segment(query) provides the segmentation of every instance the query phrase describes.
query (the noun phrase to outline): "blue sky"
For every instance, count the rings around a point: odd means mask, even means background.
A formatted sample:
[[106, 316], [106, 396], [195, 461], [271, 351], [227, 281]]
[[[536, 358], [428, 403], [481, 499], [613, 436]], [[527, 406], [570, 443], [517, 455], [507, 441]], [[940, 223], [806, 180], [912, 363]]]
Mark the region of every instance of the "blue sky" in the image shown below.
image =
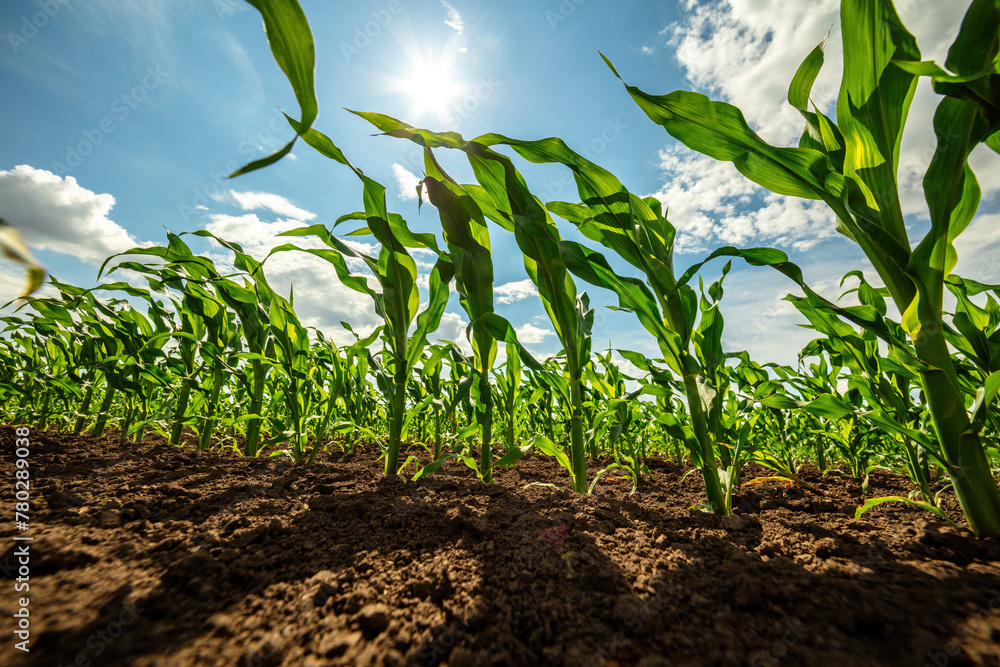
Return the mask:
[[[776, 245], [806, 266], [806, 278], [834, 298], [841, 274], [868, 266], [859, 250], [834, 232], [832, 217], [818, 204], [765, 194], [731, 169], [688, 152], [642, 114], [597, 55], [605, 52], [627, 81], [654, 93], [693, 88], [739, 105], [760, 134], [774, 143], [793, 144], [800, 130], [799, 118], [782, 100], [789, 80], [802, 59], [833, 25], [826, 67], [814, 90], [814, 102], [831, 111], [839, 80], [840, 50], [836, 1], [608, 2], [593, 0], [474, 2], [432, 0], [340, 3], [303, 0], [317, 43], [318, 123], [361, 169], [387, 186], [389, 207], [422, 231], [440, 229], [432, 206], [418, 211], [411, 184], [421, 173], [412, 143], [372, 135], [375, 129], [343, 108], [382, 112], [428, 129], [460, 131], [466, 138], [490, 131], [527, 139], [558, 135], [578, 151], [615, 173], [634, 193], [660, 196], [679, 230], [678, 271], [719, 245]], [[5, 102], [0, 111], [5, 134], [0, 149], [0, 213], [20, 228], [43, 264], [60, 280], [92, 286], [102, 257], [132, 246], [165, 242], [165, 228], [175, 232], [210, 229], [262, 256], [275, 245], [274, 232], [336, 218], [361, 208], [361, 184], [348, 170], [297, 144], [291, 159], [234, 180], [224, 178], [232, 169], [278, 148], [292, 136], [277, 107], [297, 113], [293, 93], [267, 47], [258, 12], [240, 0], [181, 0], [164, 4], [118, 0], [28, 0], [0, 4], [0, 66]], [[760, 361], [794, 362], [797, 350], [811, 337], [783, 297], [791, 284], [773, 272], [737, 265], [726, 281], [727, 349], [747, 349]], [[338, 285], [331, 269], [301, 256], [282, 255], [268, 261], [272, 284], [295, 284], [296, 305], [305, 323], [336, 333], [344, 319], [363, 329], [377, 322], [366, 299]], [[492, 229], [499, 308], [519, 328], [528, 347], [540, 353], [557, 352], [558, 344], [530, 287], [512, 236]], [[1000, 279], [999, 160], [984, 151], [973, 156], [985, 196], [980, 216], [963, 239], [961, 272], [981, 280]], [[927, 134], [935, 96], [922, 84], [903, 149], [900, 176], [905, 211], [916, 238], [927, 222], [919, 182], [934, 145]], [[963, 14], [965, 2], [907, 0], [897, 6], [927, 57], [942, 58]], [[655, 353], [655, 344], [631, 317], [606, 310], [614, 297], [578, 282], [599, 309], [595, 349], [611, 345]], [[544, 199], [577, 200], [564, 171], [518, 163], [534, 191]], [[465, 318], [454, 296], [440, 335], [460, 339]], [[457, 156], [441, 155], [456, 177], [468, 181], [472, 174]], [[2, 266], [5, 298], [22, 284], [14, 268]], [[224, 253], [194, 240], [191, 245], [224, 261]], [[708, 268], [705, 279], [714, 279], [722, 265]]]

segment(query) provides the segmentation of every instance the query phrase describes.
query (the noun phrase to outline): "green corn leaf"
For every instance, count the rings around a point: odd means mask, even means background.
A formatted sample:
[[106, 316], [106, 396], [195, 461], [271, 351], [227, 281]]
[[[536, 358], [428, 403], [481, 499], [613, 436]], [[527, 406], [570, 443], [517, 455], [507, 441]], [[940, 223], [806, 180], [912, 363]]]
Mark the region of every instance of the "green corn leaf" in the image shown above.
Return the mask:
[[288, 142], [283, 148], [268, 156], [251, 162], [229, 175], [228, 178], [234, 178], [247, 173], [269, 166], [273, 164], [289, 153], [290, 153], [296, 141], [297, 138]]
[[788, 89], [788, 100], [790, 104], [804, 114], [808, 113], [809, 96], [814, 82], [824, 62], [824, 51], [826, 43], [829, 39], [830, 31], [823, 39], [810, 53], [797, 70]]
[[899, 496], [871, 498], [856, 510], [855, 519], [860, 519], [863, 514], [873, 507], [886, 502], [900, 502], [910, 504], [935, 513], [954, 527], [959, 527], [942, 510], [928, 503]]
[[530, 446], [535, 448], [535, 450], [545, 455], [554, 457], [558, 463], [572, 475], [572, 466], [566, 453], [548, 438], [537, 434], [533, 439]]
[[977, 431], [982, 428], [983, 425], [988, 418], [990, 408], [997, 393], [1000, 388], [1000, 370], [991, 374], [986, 380], [982, 387], [977, 390], [974, 403], [971, 410], [971, 419], [973, 428]]
[[[440, 255], [441, 251], [438, 246], [436, 239], [433, 233], [416, 233], [411, 231], [405, 219], [398, 214], [388, 212], [388, 219], [389, 227], [394, 235], [405, 248], [428, 248]], [[350, 220], [367, 220], [367, 215], [361, 211], [341, 216], [334, 222], [334, 229], [343, 222]], [[366, 226], [345, 234], [345, 236], [355, 236], [374, 235], [371, 229]]]
[[761, 404], [769, 407], [783, 409], [800, 409], [811, 414], [833, 420], [841, 419], [855, 413], [854, 408], [838, 397], [831, 394], [826, 393], [811, 401], [801, 401], [782, 394], [774, 394], [760, 400]]
[[776, 148], [763, 141], [748, 125], [739, 109], [727, 103], [711, 101], [706, 95], [685, 91], [676, 91], [667, 95], [654, 96], [626, 84], [626, 89], [638, 105], [654, 123], [662, 126], [670, 134], [690, 148], [717, 160], [733, 162], [737, 169], [749, 179], [776, 193], [813, 199], [839, 198], [843, 188], [843, 177], [834, 171], [827, 157], [819, 151], [800, 148]]
[[498, 213], [510, 216], [517, 243], [523, 254], [525, 270], [537, 288], [545, 309], [567, 354], [567, 369], [572, 377], [578, 377], [589, 356], [590, 330], [585, 320], [578, 315], [576, 286], [563, 260], [559, 245], [561, 239], [557, 228], [540, 201], [529, 192], [522, 178], [508, 158], [484, 148], [470, 147], [468, 151], [477, 177]]
[[406, 138], [426, 148], [455, 148], [459, 149], [464, 147], [465, 141], [459, 133], [451, 132], [437, 133], [415, 128], [399, 120], [383, 114], [348, 110], [371, 123], [387, 135], [399, 138]]
[[[296, 0], [246, 0], [262, 14], [265, 31], [273, 56], [291, 84], [301, 110], [300, 126], [303, 131], [311, 127], [318, 114], [318, 104], [314, 87], [315, 49], [312, 34], [307, 18]], [[270, 156], [254, 161], [231, 174], [230, 178], [238, 176], [272, 164], [290, 152], [295, 142], [294, 138], [284, 147]]]
[[450, 260], [445, 256], [441, 256], [432, 269], [429, 278], [429, 295], [427, 308], [418, 315], [416, 329], [410, 337], [408, 344], [406, 362], [407, 375], [413, 369], [423, 353], [428, 335], [438, 329], [449, 299], [448, 285], [454, 276], [454, 268]]
[[296, 0], [246, 0], [261, 13], [272, 54], [291, 84], [302, 111], [300, 122], [306, 128], [310, 127], [318, 114], [318, 106], [314, 86], [315, 52], [312, 34], [306, 16]]
[[524, 364], [535, 371], [542, 371], [544, 367], [534, 357], [519, 341], [515, 329], [508, 320], [495, 313], [486, 313], [474, 323], [479, 324], [496, 340], [505, 342], [508, 347], [508, 359], [510, 359], [510, 349], [516, 350], [518, 359]]
[[994, 0], [973, 0], [964, 18], [959, 34], [949, 50], [945, 65], [951, 71], [961, 75], [975, 75], [990, 70], [1000, 73], [1000, 62], [996, 59], [1000, 48], [1000, 5]]
[[479, 430], [478, 424], [468, 424], [461, 429], [454, 435], [454, 439], [459, 440], [464, 440], [475, 436]]
[[528, 444], [510, 449], [507, 454], [493, 464], [496, 467], [506, 467], [511, 466], [526, 455], [532, 451], [533, 444]]
[[445, 463], [450, 459], [457, 458], [461, 455], [453, 452], [449, 452], [439, 457], [418, 470], [418, 471], [410, 480], [415, 482], [426, 476], [435, 473]]
[[844, 175], [860, 185], [869, 207], [879, 212], [878, 225], [902, 245], [908, 245], [896, 188], [899, 146], [903, 127], [916, 85], [916, 77], [894, 65], [893, 61], [920, 61], [920, 54], [915, 41], [900, 20], [891, 0], [845, 0], [841, 5], [841, 21], [845, 55], [844, 72], [837, 108], [839, 127], [845, 139]]
[[917, 287], [917, 297], [907, 306], [901, 324], [917, 343], [927, 327], [935, 331], [940, 328], [944, 279], [957, 264], [957, 255], [953, 242], [972, 220], [978, 208], [981, 192], [976, 179], [967, 162], [968, 155], [988, 134], [987, 122], [976, 105], [966, 100], [947, 97], [940, 102], [934, 118], [935, 130], [938, 136], [938, 146], [924, 179], [924, 189], [931, 215], [931, 229], [914, 251], [906, 268], [907, 274]]
[[401, 437], [405, 439], [409, 432], [410, 427], [414, 419], [419, 415], [421, 415], [433, 400], [434, 396], [427, 396], [421, 401], [410, 407], [406, 412], [402, 428]]
[[[429, 200], [438, 209], [447, 245], [454, 264], [456, 281], [461, 300], [470, 317], [474, 321], [493, 311], [493, 264], [490, 249], [489, 235], [482, 212], [471, 197], [452, 181], [429, 176], [423, 180]], [[485, 373], [491, 368], [496, 351], [496, 341], [490, 336], [476, 336], [472, 343], [478, 359], [477, 366]], [[446, 178], [442, 171], [437, 174]]]

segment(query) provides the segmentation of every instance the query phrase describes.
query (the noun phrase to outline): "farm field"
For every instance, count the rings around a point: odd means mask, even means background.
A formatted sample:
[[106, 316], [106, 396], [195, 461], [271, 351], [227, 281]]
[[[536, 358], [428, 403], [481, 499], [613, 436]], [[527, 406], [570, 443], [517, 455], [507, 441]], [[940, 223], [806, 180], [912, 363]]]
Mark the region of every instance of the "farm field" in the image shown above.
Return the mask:
[[[975, 538], [905, 505], [881, 505], [857, 522], [851, 517], [862, 496], [858, 483], [843, 473], [801, 472], [824, 496], [769, 481], [740, 492], [731, 518], [688, 509], [700, 496], [698, 479], [667, 462], [650, 461], [650, 473], [634, 496], [626, 479], [611, 483], [589, 497], [544, 487], [522, 488], [526, 482], [568, 483], [568, 474], [544, 456], [522, 459], [516, 469], [497, 471], [494, 485], [481, 484], [465, 467], [450, 468], [418, 483], [378, 475], [376, 457], [366, 449], [303, 467], [284, 459], [264, 460], [171, 448], [160, 438], [122, 446], [116, 437], [95, 438], [37, 432], [33, 455], [38, 483], [34, 538], [46, 546], [30, 575], [34, 595], [62, 603], [46, 606], [35, 620], [38, 650], [25, 662], [4, 645], [3, 664], [70, 665], [81, 654], [101, 665], [622, 665], [924, 665], [994, 665], [1000, 657], [1000, 617], [987, 613], [1000, 593], [1000, 544]], [[869, 495], [905, 495], [910, 486], [898, 477], [876, 473], [870, 481]], [[127, 624], [117, 637], [114, 625], [124, 612]], [[1, 429], [5, 446], [13, 437], [12, 428]], [[1, 613], [14, 612], [6, 597]]]
[[[233, 665], [244, 667], [397, 666], [1000, 665], [1000, 0], [664, 3], [604, 4], [566, 0], [544, 13], [530, 0], [509, 0], [509, 16], [469, 4], [230, 0], [161, 6], [105, 0], [78, 9], [62, 0], [36, 0], [39, 10], [8, 35], [0, 69], [31, 107], [1, 150], [0, 216], [0, 494], [10, 501], [0, 525], [0, 664], [54, 667]], [[64, 79], [71, 61], [102, 82], [109, 63], [141, 79], [103, 108], [104, 91]], [[48, 170], [45, 138], [79, 107], [86, 126]], [[108, 217], [118, 200], [81, 184], [118, 191], [128, 230]], [[227, 162], [218, 136], [237, 137], [240, 159]], [[192, 164], [226, 165], [200, 186]], [[267, 127], [245, 135], [276, 98]], [[124, 54], [156, 55], [142, 70]], [[588, 49], [594, 68], [573, 59]]]

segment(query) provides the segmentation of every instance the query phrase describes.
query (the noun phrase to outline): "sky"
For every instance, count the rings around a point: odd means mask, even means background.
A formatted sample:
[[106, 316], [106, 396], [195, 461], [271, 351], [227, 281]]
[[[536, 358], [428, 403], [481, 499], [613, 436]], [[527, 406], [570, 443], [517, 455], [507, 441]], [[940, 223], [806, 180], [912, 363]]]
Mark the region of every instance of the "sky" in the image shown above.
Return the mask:
[[[387, 204], [416, 230], [441, 232], [434, 207], [418, 208], [415, 187], [423, 171], [420, 151], [406, 140], [386, 137], [346, 109], [385, 113], [421, 128], [458, 131], [468, 139], [492, 131], [525, 140], [559, 135], [576, 151], [614, 173], [634, 194], [658, 196], [677, 230], [677, 274], [721, 245], [778, 247], [803, 268], [807, 282], [830, 299], [841, 295], [840, 276], [857, 268], [880, 284], [860, 249], [835, 231], [833, 215], [820, 203], [766, 193], [732, 168], [689, 151], [643, 115], [598, 55], [604, 52], [627, 82], [655, 95], [688, 88], [737, 105], [760, 136], [776, 145], [796, 145], [802, 120], [785, 100], [788, 84], [802, 59], [831, 30], [824, 68], [813, 89], [813, 102], [833, 117], [843, 59], [836, 0], [692, 0], [616, 3], [593, 0], [509, 0], [503, 3], [433, 0], [378, 0], [347, 3], [301, 0], [316, 41], [316, 80], [321, 115], [314, 126], [329, 136], [358, 167], [387, 187]], [[294, 135], [279, 111], [299, 112], [290, 86], [271, 55], [257, 11], [242, 0], [17, 0], [0, 4], [0, 77], [4, 90], [0, 114], [0, 215], [16, 225], [40, 262], [59, 280], [87, 287], [119, 276], [97, 277], [103, 259], [132, 247], [166, 244], [166, 232], [212, 231], [261, 259], [284, 240], [274, 234], [307, 224], [331, 224], [342, 215], [363, 209], [361, 184], [354, 174], [299, 142], [290, 156], [267, 168], [231, 180], [225, 177], [243, 164], [275, 151]], [[756, 361], [795, 364], [797, 352], [815, 336], [784, 297], [794, 286], [772, 269], [748, 267], [738, 259], [724, 284], [725, 350], [747, 350]], [[346, 320], [360, 333], [379, 324], [369, 299], [340, 285], [331, 266], [303, 253], [282, 253], [265, 265], [270, 284], [286, 295], [292, 284], [299, 319], [343, 342], [353, 340], [338, 323]], [[561, 347], [525, 271], [513, 236], [491, 225], [497, 310], [514, 324], [524, 345], [537, 354], [553, 354]], [[958, 242], [960, 276], [1000, 283], [1000, 157], [981, 146], [971, 159], [984, 193], [979, 215]], [[929, 225], [920, 181], [935, 149], [931, 123], [936, 97], [927, 81], [921, 81], [911, 109], [897, 176], [911, 241], [918, 241]], [[944, 60], [968, 3], [954, 0], [899, 0], [896, 7], [927, 59]], [[623, 348], [658, 356], [655, 342], [630, 314], [611, 311], [615, 296], [577, 280], [596, 310], [594, 349]], [[515, 161], [533, 192], [543, 200], [579, 200], [567, 169]], [[454, 293], [437, 336], [463, 344], [467, 319]], [[16, 297], [24, 282], [20, 268], [5, 262], [0, 265], [0, 303]], [[456, 155], [438, 155], [459, 182], [473, 182], [470, 168]], [[220, 247], [189, 236], [191, 247], [225, 265], [229, 258]], [[721, 273], [721, 260], [702, 270], [707, 285]], [[358, 249], [377, 254], [372, 238], [353, 237]], [[429, 253], [414, 253], [423, 274], [433, 265]], [[568, 224], [559, 226], [564, 238], [583, 240]]]

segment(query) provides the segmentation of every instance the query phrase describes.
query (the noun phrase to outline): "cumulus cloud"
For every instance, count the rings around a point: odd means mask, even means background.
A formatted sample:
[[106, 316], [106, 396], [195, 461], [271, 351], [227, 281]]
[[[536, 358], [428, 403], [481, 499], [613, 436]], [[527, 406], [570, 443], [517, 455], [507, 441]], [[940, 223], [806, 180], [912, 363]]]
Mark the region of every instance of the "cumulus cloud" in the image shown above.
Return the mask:
[[45, 249], [75, 256], [86, 262], [98, 265], [111, 255], [121, 252], [141, 244], [109, 216], [116, 199], [110, 194], [98, 194], [79, 185], [74, 176], [61, 177], [49, 171], [19, 164], [10, 171], [0, 170], [0, 200], [3, 204], [3, 216], [20, 229], [26, 243], [36, 249]]
[[524, 345], [532, 345], [542, 343], [547, 336], [555, 335], [554, 331], [538, 327], [526, 322], [525, 324], [514, 327], [518, 337], [518, 341]]
[[315, 218], [316, 214], [293, 205], [287, 198], [276, 194], [263, 192], [239, 192], [231, 190], [213, 197], [216, 201], [234, 203], [239, 206], [242, 210], [249, 211], [264, 209], [297, 221], [309, 221]]
[[958, 256], [958, 263], [954, 271], [956, 274], [990, 284], [1000, 283], [1000, 213], [980, 214], [954, 243]]
[[[783, 3], [778, 0], [758, 0], [754, 2], [686, 0], [684, 18], [664, 28], [668, 47], [675, 50], [676, 58], [693, 87], [742, 108], [749, 124], [769, 143], [785, 146], [796, 145], [804, 123], [796, 110], [786, 103], [787, 86], [800, 62], [833, 26], [825, 51], [826, 62], [812, 90], [812, 102], [827, 113], [833, 115], [843, 63], [837, 0], [819, 0], [806, 6]], [[693, 252], [723, 244], [764, 243], [805, 250], [835, 235], [834, 219], [823, 204], [770, 194], [746, 180], [728, 163], [717, 163], [674, 143], [663, 150], [660, 157], [665, 182], [655, 194], [668, 207], [671, 219], [679, 230], [677, 251]], [[936, 147], [931, 121], [938, 99], [926, 80], [919, 82], [900, 151], [899, 185], [902, 208], [911, 224], [927, 217], [921, 181]], [[966, 3], [959, 0], [943, 0], [937, 3], [902, 6], [901, 16], [922, 47], [922, 58], [942, 61], [962, 19]], [[987, 151], [975, 152], [972, 167], [982, 174], [998, 168], [997, 156]], [[1000, 193], [999, 179], [981, 179], [985, 201]]]
[[464, 355], [471, 356], [473, 353], [473, 349], [466, 335], [467, 329], [469, 322], [463, 318], [460, 314], [451, 312], [445, 312], [442, 317], [440, 324], [436, 332], [431, 335], [431, 338], [440, 341], [450, 341], [456, 343]]
[[[382, 321], [374, 311], [372, 300], [368, 296], [349, 289], [340, 282], [332, 265], [317, 257], [301, 252], [283, 252], [269, 257], [264, 267], [268, 281], [274, 290], [287, 298], [293, 288], [295, 308], [304, 326], [314, 326], [333, 338], [339, 344], [353, 342], [353, 337], [340, 326], [340, 321], [348, 321], [361, 336], [371, 331]], [[301, 226], [300, 222], [292, 220], [265, 221], [253, 213], [240, 216], [212, 214], [206, 229], [223, 239], [239, 243], [247, 254], [261, 261], [274, 247], [287, 242], [287, 238], [276, 238], [276, 234]], [[217, 264], [228, 265], [233, 258], [225, 249], [218, 247], [209, 254]], [[325, 244], [312, 237], [297, 237], [294, 242], [302, 248], [326, 248]], [[352, 241], [348, 244], [354, 249], [369, 254], [377, 254], [377, 246]], [[350, 262], [353, 271], [360, 272], [364, 266]], [[378, 285], [372, 278], [368, 283], [377, 291]]]
[[507, 283], [494, 287], [494, 294], [498, 303], [503, 304], [510, 304], [537, 296], [538, 292], [535, 286], [529, 278], [524, 280]]
[[415, 175], [399, 163], [393, 163], [392, 167], [394, 176], [396, 180], [398, 198], [405, 200], [415, 200], [417, 197], [416, 189], [421, 179]]
[[675, 145], [662, 150], [660, 166], [667, 179], [655, 196], [666, 204], [669, 217], [679, 232], [676, 247], [677, 252], [700, 252], [719, 244], [741, 245], [757, 240], [805, 251], [824, 239], [835, 235], [835, 219], [822, 202], [785, 197], [768, 192], [742, 176], [731, 163], [716, 161], [701, 155], [695, 155], [683, 146]]
[[[821, 0], [804, 5], [793, 5], [775, 0], [760, 0], [751, 3], [726, 0], [720, 2], [702, 0], [689, 2], [686, 18], [667, 27], [668, 47], [675, 47], [677, 60], [694, 86], [739, 106], [764, 139], [773, 143], [787, 144], [800, 134], [802, 122], [798, 113], [784, 102], [788, 84], [802, 60], [838, 20], [839, 0]], [[841, 58], [839, 40], [831, 37], [826, 48], [827, 64], [813, 88], [813, 98], [821, 108], [827, 108], [836, 98], [838, 80], [834, 73]]]

